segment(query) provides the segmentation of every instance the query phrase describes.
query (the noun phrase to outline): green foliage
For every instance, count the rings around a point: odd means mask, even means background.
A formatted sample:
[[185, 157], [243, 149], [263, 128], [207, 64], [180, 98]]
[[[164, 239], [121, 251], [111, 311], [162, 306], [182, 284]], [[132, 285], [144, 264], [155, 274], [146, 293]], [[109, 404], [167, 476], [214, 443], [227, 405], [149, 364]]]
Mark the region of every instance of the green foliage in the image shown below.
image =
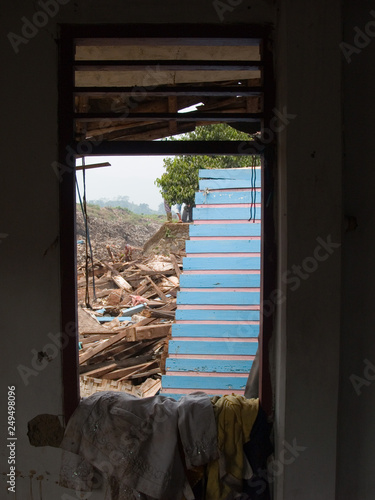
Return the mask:
[[[199, 169], [230, 168], [237, 168], [250, 166], [254, 161], [248, 156], [222, 156], [218, 155], [208, 156], [191, 156], [181, 155], [173, 158], [168, 158], [164, 159], [164, 166], [166, 170], [161, 177], [156, 179], [155, 183], [161, 190], [163, 198], [171, 205], [178, 203], [185, 203], [190, 205], [194, 205], [195, 192], [199, 189]], [[240, 132], [226, 124], [215, 124], [212, 125], [196, 127], [195, 130], [177, 138], [171, 138], [168, 140], [180, 140], [211, 141], [228, 140], [247, 141], [251, 139], [250, 135], [244, 132]], [[257, 156], [257, 164], [260, 164], [260, 158]]]

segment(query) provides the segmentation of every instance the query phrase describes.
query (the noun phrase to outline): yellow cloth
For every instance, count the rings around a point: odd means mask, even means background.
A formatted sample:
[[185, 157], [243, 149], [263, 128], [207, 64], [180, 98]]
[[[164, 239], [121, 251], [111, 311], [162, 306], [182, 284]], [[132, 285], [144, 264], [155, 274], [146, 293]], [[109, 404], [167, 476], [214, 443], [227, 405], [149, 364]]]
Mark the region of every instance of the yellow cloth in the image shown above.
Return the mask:
[[218, 446], [220, 454], [220, 458], [208, 465], [207, 474], [206, 500], [225, 500], [232, 490], [241, 491], [244, 471], [244, 461], [243, 444], [249, 441], [250, 434], [258, 413], [259, 405], [259, 399], [246, 399], [245, 397], [232, 394], [217, 398], [212, 398], [218, 431]]

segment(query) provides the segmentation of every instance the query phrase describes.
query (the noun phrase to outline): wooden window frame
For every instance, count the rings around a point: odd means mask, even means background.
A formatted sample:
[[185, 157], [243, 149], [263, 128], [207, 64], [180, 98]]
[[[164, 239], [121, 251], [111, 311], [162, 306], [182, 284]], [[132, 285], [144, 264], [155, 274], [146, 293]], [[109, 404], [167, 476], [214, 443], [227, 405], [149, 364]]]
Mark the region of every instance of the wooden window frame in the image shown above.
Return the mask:
[[[274, 107], [274, 92], [273, 61], [269, 27], [258, 25], [180, 25], [176, 24], [158, 25], [143, 24], [121, 25], [61, 25], [59, 43], [59, 141], [58, 145], [60, 186], [59, 193], [60, 233], [61, 301], [61, 332], [65, 331], [68, 325], [75, 324], [75, 336], [70, 336], [69, 341], [62, 351], [63, 408], [66, 423], [77, 407], [80, 397], [79, 376], [76, 277], [75, 182], [75, 159], [84, 153], [74, 141], [74, 48], [76, 40], [95, 39], [96, 44], [110, 38], [130, 38], [135, 39], [155, 38], [167, 42], [172, 38], [180, 38], [183, 32], [186, 39], [212, 38], [216, 43], [227, 42], [231, 39], [246, 39], [253, 38], [260, 39], [263, 63], [264, 89], [262, 130], [273, 130], [270, 126]], [[263, 302], [276, 288], [276, 256], [274, 221], [274, 180], [276, 176], [275, 147], [274, 141], [259, 145], [255, 148], [249, 144], [239, 152], [237, 142], [184, 142], [142, 141], [114, 142], [108, 141], [94, 148], [89, 155], [152, 155], [185, 154], [199, 155], [204, 154], [227, 154], [248, 155], [262, 150], [262, 198], [261, 299], [259, 345], [260, 376], [259, 385], [261, 404], [270, 415], [272, 408], [272, 396], [269, 365], [269, 343], [273, 330], [274, 319], [273, 314], [264, 315], [262, 309]]]

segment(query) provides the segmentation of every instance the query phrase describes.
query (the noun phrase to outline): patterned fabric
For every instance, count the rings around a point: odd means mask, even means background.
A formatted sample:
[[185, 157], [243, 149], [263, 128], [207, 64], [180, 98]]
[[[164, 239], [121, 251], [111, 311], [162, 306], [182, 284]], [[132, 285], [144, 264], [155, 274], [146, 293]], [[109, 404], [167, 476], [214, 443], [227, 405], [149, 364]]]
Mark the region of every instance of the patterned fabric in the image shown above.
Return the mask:
[[182, 445], [187, 469], [204, 464], [218, 457], [216, 424], [210, 398], [202, 393], [196, 393], [182, 398], [179, 402], [163, 396], [141, 399], [125, 393], [104, 392], [95, 394], [83, 400], [70, 420], [61, 446], [65, 450], [61, 472], [61, 485], [81, 491], [89, 491], [101, 485], [104, 476], [110, 484], [110, 492], [106, 500], [158, 499], [163, 500], [193, 500], [194, 496], [187, 480], [182, 458], [179, 449], [179, 438]]

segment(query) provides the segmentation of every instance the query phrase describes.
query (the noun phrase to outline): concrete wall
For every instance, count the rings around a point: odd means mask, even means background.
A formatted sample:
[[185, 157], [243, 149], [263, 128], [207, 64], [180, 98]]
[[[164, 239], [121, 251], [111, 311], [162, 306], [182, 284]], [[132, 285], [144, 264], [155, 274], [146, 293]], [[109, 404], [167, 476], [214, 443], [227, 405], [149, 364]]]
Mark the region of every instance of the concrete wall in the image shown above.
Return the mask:
[[[61, 498], [66, 491], [56, 485], [60, 461], [59, 449], [49, 447], [31, 447], [27, 437], [27, 422], [37, 415], [46, 413], [62, 416], [61, 362], [48, 335], [60, 331], [58, 228], [58, 181], [50, 165], [57, 157], [57, 23], [210, 22], [273, 22], [277, 8], [276, 60], [277, 108], [295, 116], [279, 135], [278, 221], [279, 287], [284, 292], [278, 308], [276, 347], [277, 364], [275, 497], [279, 500], [348, 498], [362, 500], [373, 498], [374, 467], [371, 452], [375, 429], [372, 418], [375, 402], [372, 381], [375, 372], [365, 368], [365, 360], [375, 364], [372, 297], [373, 283], [372, 247], [374, 242], [373, 177], [372, 91], [375, 86], [374, 41], [364, 45], [348, 65], [338, 45], [343, 40], [353, 43], [355, 25], [362, 28], [372, 19], [370, 1], [359, 3], [343, 0], [343, 34], [340, 2], [283, 0], [276, 5], [272, 0], [256, 1], [244, 0], [220, 17], [213, 2], [192, 1], [184, 2], [147, 0], [135, 2], [107, 0], [71, 2], [59, 6], [59, 12], [15, 53], [7, 37], [9, 31], [22, 36], [23, 16], [30, 20], [41, 8], [37, 3], [24, 1], [3, 6], [1, 17], [2, 69], [2, 177], [0, 185], [0, 249], [2, 360], [0, 368], [1, 396], [5, 402], [8, 386], [16, 385], [17, 401], [17, 499], [39, 497], [46, 500]], [[0, 454], [3, 496], [7, 488], [5, 474], [9, 471], [4, 408]], [[357, 217], [358, 229], [342, 234], [343, 213]], [[38, 364], [34, 355], [46, 351], [51, 361]], [[364, 385], [355, 391], [352, 374], [363, 378]], [[342, 159], [342, 110], [344, 115], [344, 163]], [[329, 239], [342, 247], [323, 248]], [[103, 499], [103, 492], [97, 492], [89, 498]], [[342, 86], [345, 100], [341, 108]]]

